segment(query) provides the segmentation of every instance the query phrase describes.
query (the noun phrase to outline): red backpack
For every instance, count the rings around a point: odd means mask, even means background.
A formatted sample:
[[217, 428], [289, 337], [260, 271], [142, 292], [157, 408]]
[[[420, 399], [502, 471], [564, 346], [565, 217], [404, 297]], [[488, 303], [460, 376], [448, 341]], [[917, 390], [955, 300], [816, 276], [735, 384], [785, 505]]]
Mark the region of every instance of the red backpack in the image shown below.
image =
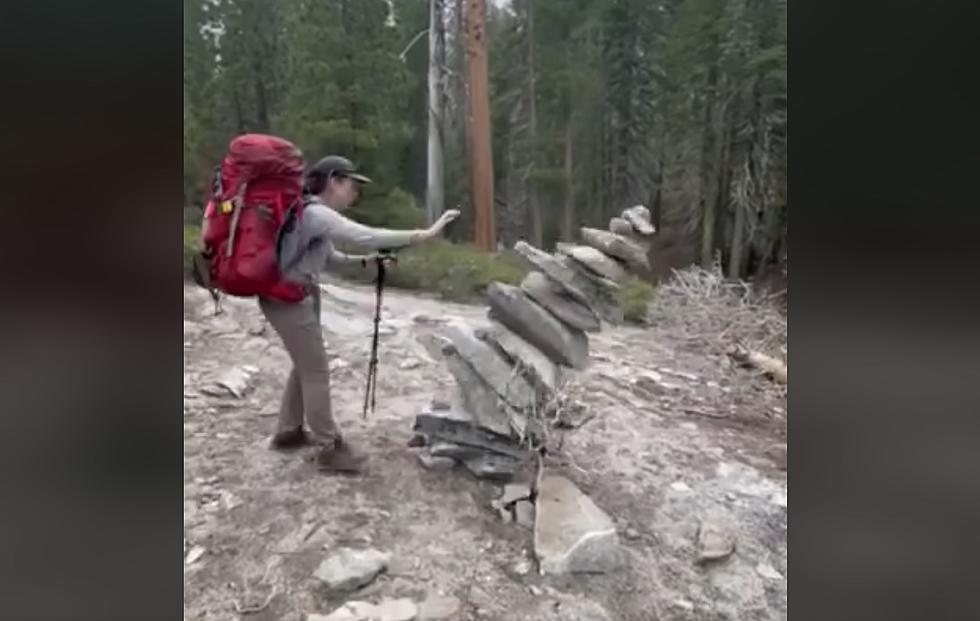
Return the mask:
[[208, 287], [216, 297], [216, 290], [238, 297], [262, 296], [289, 302], [301, 301], [307, 293], [303, 285], [285, 281], [279, 269], [276, 254], [277, 236], [288, 211], [294, 209], [297, 223], [303, 210], [302, 189], [304, 164], [302, 152], [292, 143], [277, 137], [258, 134], [244, 134], [233, 139], [212, 184], [211, 198], [205, 210], [202, 256], [206, 264]]

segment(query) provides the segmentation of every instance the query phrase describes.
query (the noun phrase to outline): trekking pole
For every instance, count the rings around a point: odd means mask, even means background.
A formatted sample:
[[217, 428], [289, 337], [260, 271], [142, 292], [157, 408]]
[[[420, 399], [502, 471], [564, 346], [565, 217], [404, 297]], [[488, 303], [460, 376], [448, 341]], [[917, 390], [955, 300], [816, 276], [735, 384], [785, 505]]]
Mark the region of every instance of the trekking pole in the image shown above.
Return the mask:
[[376, 288], [376, 305], [371, 349], [363, 410], [363, 416], [366, 420], [369, 404], [371, 412], [375, 410], [376, 397], [376, 385], [378, 357], [379, 330], [384, 280], [386, 269], [385, 261], [396, 262], [396, 258], [387, 251], [382, 251], [375, 259], [377, 267]]

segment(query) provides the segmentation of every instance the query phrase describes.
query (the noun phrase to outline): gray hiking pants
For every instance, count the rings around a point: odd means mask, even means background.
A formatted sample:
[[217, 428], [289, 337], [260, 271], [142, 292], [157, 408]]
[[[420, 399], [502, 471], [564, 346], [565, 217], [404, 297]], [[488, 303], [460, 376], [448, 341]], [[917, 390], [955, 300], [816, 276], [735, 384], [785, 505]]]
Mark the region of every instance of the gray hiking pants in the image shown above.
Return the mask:
[[292, 430], [303, 425], [304, 416], [315, 443], [330, 446], [341, 436], [332, 415], [329, 369], [320, 323], [320, 290], [314, 286], [310, 296], [297, 303], [287, 303], [260, 297], [259, 304], [264, 315], [279, 335], [293, 363], [287, 382], [281, 404], [277, 432]]

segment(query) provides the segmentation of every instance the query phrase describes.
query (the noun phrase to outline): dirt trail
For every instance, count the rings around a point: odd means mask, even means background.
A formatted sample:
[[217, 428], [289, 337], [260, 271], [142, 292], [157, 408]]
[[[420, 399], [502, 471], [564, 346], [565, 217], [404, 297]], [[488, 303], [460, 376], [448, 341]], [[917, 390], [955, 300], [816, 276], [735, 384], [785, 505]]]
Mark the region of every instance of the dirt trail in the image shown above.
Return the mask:
[[[449, 396], [455, 387], [445, 364], [429, 355], [418, 338], [439, 328], [432, 320], [458, 316], [478, 324], [486, 319], [484, 307], [451, 304], [404, 292], [386, 291], [376, 409], [365, 422], [361, 415], [374, 303], [372, 288], [335, 282], [325, 288], [324, 322], [331, 362], [335, 415], [350, 440], [371, 456], [368, 473], [355, 479], [317, 474], [307, 453], [279, 454], [267, 448], [289, 362], [275, 334], [265, 325], [254, 301], [225, 299], [223, 315], [215, 316], [208, 294], [190, 285], [185, 288], [184, 404], [185, 555], [196, 548], [201, 557], [185, 565], [185, 620], [303, 620], [308, 613], [328, 614], [345, 600], [325, 594], [311, 574], [331, 548], [371, 546], [394, 554], [392, 568], [350, 599], [408, 597], [418, 601], [437, 594], [458, 597], [461, 611], [451, 619], [538, 620], [786, 619], [786, 479], [770, 447], [785, 442], [785, 399], [761, 381], [733, 368], [723, 359], [685, 351], [659, 330], [619, 327], [589, 337], [593, 364], [575, 378], [573, 389], [595, 418], [565, 438], [561, 469], [617, 521], [631, 566], [607, 576], [539, 577], [533, 569], [530, 530], [501, 522], [489, 505], [498, 488], [458, 470], [444, 475], [423, 470], [408, 445], [413, 417], [435, 395]], [[706, 567], [695, 564], [699, 520], [716, 518], [730, 523], [737, 540], [735, 554], [725, 562]], [[208, 394], [208, 386], [231, 366], [256, 367], [251, 390], [241, 398]], [[268, 604], [260, 612], [241, 614], [237, 610]]]

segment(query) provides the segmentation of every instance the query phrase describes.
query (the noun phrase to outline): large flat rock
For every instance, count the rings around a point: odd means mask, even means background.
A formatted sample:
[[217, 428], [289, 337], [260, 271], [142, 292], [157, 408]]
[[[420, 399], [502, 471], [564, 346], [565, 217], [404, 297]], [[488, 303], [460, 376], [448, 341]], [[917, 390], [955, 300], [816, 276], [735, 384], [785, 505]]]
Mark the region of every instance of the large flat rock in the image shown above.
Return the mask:
[[521, 410], [527, 410], [533, 407], [535, 398], [533, 387], [519, 374], [515, 374], [513, 366], [490, 345], [479, 338], [475, 330], [462, 320], [453, 320], [445, 325], [444, 332], [452, 342], [459, 357], [465, 361], [487, 385], [492, 390], [509, 404]]
[[595, 313], [601, 319], [615, 325], [623, 323], [623, 311], [615, 296], [618, 286], [607, 279], [596, 276], [570, 257], [559, 254], [556, 259], [561, 265], [571, 271], [575, 275], [577, 287], [586, 292], [588, 305]]
[[640, 270], [650, 270], [650, 265], [646, 253], [643, 248], [624, 236], [607, 231], [582, 226], [580, 233], [583, 243], [599, 250], [608, 255], [619, 259], [627, 263], [630, 267]]
[[565, 294], [583, 304], [588, 305], [589, 301], [585, 291], [581, 290], [578, 286], [579, 279], [574, 271], [560, 262], [553, 256], [523, 241], [518, 241], [514, 246], [514, 250], [524, 258], [531, 266], [545, 274], [562, 289]]
[[542, 573], [556, 575], [579, 573], [599, 573], [611, 571], [622, 566], [625, 561], [624, 552], [620, 547], [615, 525], [609, 516], [567, 478], [555, 475], [542, 477], [537, 489], [536, 516], [534, 531], [534, 550]]
[[477, 332], [485, 340], [500, 348], [511, 360], [521, 365], [533, 375], [534, 381], [550, 393], [556, 392], [562, 381], [562, 374], [558, 365], [536, 347], [519, 336], [497, 321], [491, 321], [490, 326]]
[[598, 315], [588, 306], [563, 293], [555, 283], [541, 272], [531, 271], [525, 277], [520, 285], [521, 289], [536, 302], [545, 308], [558, 318], [573, 328], [587, 332], [598, 332], [601, 327]]
[[526, 432], [527, 419], [525, 415], [510, 407], [507, 403], [461, 355], [454, 350], [444, 354], [447, 366], [457, 383], [464, 408], [472, 415], [476, 425], [501, 436], [522, 435]]
[[488, 287], [487, 292], [490, 304], [490, 318], [498, 321], [539, 349], [552, 360], [560, 364], [579, 369], [585, 368], [588, 363], [588, 341], [585, 333], [569, 327], [527, 296], [521, 289], [495, 281]]
[[426, 407], [416, 416], [413, 431], [428, 437], [432, 443], [440, 441], [477, 448], [487, 451], [517, 458], [524, 458], [525, 452], [515, 445], [511, 436], [499, 434], [480, 426], [472, 414], [453, 408], [436, 410], [430, 407]]
[[606, 278], [617, 283], [625, 280], [628, 274], [627, 270], [617, 260], [590, 246], [578, 245], [559, 242], [556, 246], [558, 252], [571, 258], [598, 276]]

